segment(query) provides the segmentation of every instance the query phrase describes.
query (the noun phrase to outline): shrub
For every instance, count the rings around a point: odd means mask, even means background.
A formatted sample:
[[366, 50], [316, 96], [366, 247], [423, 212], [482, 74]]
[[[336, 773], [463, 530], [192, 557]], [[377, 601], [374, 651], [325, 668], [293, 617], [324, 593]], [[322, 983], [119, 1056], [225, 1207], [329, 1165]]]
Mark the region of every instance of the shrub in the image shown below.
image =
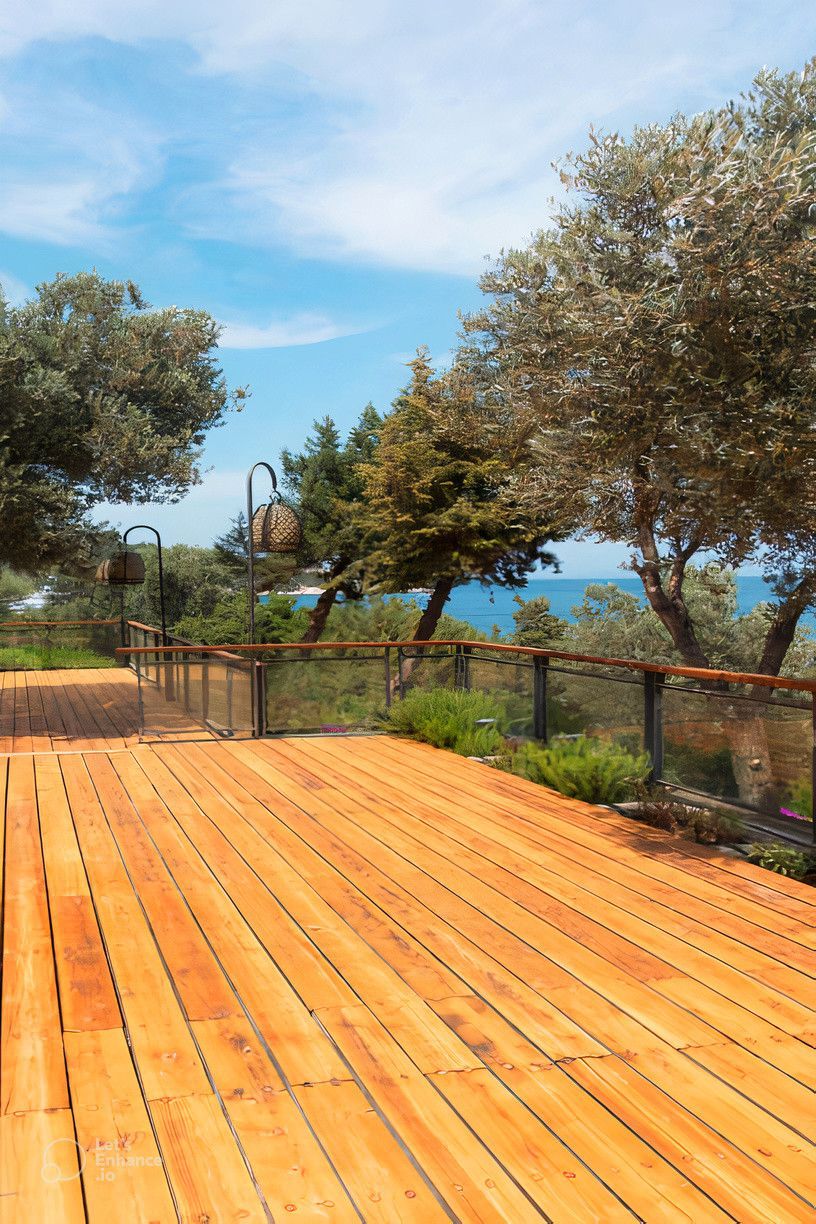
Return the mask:
[[665, 791], [640, 785], [637, 789], [638, 804], [633, 813], [634, 817], [652, 826], [670, 832], [677, 832], [702, 844], [737, 844], [744, 841], [744, 824], [731, 814], [720, 809], [691, 806], [671, 798]]
[[[404, 699], [393, 704], [384, 723], [389, 731], [414, 738], [441, 748], [447, 748], [462, 755], [489, 756], [495, 754], [503, 745], [502, 731], [503, 719], [500, 707], [490, 695], [476, 691], [468, 692], [448, 689], [414, 690], [408, 692]], [[478, 720], [495, 720], [489, 725], [477, 726]]]
[[749, 850], [749, 860], [764, 868], [800, 881], [814, 869], [814, 863], [811, 855], [779, 842], [771, 843], [754, 843]]
[[649, 772], [650, 764], [647, 754], [635, 755], [614, 744], [606, 744], [590, 738], [583, 737], [573, 740], [557, 740], [547, 747], [531, 743], [524, 744], [513, 757], [512, 771], [554, 789], [565, 795], [591, 803], [615, 803], [626, 799]]
[[683, 828], [697, 843], [728, 845], [738, 844], [745, 840], [744, 825], [738, 818], [715, 809], [690, 809], [688, 819]]
[[810, 821], [813, 817], [813, 797], [811, 785], [804, 781], [799, 781], [790, 788], [790, 796], [787, 807], [781, 811], [785, 814], [794, 814], [801, 819]]

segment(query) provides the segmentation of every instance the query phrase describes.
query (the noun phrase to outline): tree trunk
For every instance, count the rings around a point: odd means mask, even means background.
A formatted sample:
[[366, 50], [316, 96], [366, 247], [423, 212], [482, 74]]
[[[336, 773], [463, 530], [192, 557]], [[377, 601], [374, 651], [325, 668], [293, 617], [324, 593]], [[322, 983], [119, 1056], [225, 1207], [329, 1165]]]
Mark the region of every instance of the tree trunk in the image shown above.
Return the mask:
[[[812, 598], [811, 583], [807, 580], [803, 579], [784, 601], [778, 605], [775, 615], [766, 635], [762, 655], [757, 670], [760, 675], [778, 676], [793, 640], [797, 626], [801, 617]], [[766, 695], [770, 695], [771, 690], [764, 690]]]
[[[421, 615], [414, 634], [413, 641], [427, 641], [431, 639], [437, 627], [447, 601], [455, 584], [455, 579], [446, 577], [438, 580], [434, 587], [427, 604]], [[404, 658], [402, 666], [402, 679], [403, 683], [407, 682], [420, 660], [423, 652], [420, 648], [415, 656], [408, 658]], [[395, 689], [399, 684], [398, 676], [394, 683]]]
[[682, 595], [682, 569], [673, 575], [669, 594], [664, 590], [658, 563], [647, 561], [635, 567], [641, 579], [646, 596], [653, 610], [668, 631], [676, 648], [687, 667], [710, 668], [710, 662], [697, 639], [692, 621]]
[[335, 586], [328, 586], [320, 595], [314, 607], [310, 612], [308, 626], [300, 641], [306, 643], [317, 642], [321, 637], [326, 625], [329, 615], [337, 597], [338, 591]]
[[429, 598], [426, 607], [423, 611], [414, 634], [414, 641], [426, 641], [431, 639], [437, 627], [446, 603], [450, 596], [454, 585], [454, 578], [444, 578], [437, 581]]
[[[757, 708], [756, 704], [747, 700], [733, 704], [728, 703], [722, 721], [722, 729], [730, 748], [732, 765], [739, 798], [742, 802], [764, 813], [778, 815], [781, 795], [779, 785], [774, 781], [767, 731], [762, 709]], [[727, 704], [718, 700], [717, 705]]]

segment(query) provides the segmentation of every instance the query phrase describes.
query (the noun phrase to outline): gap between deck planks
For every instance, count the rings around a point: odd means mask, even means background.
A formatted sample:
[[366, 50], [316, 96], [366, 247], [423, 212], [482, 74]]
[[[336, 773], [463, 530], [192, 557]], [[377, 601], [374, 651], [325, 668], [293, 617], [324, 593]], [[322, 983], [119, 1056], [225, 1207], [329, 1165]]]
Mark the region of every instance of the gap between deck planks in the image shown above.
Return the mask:
[[[805, 1220], [813, 1217], [814, 1022], [812, 945], [816, 912], [805, 891], [673, 846], [669, 853], [622, 821], [459, 759], [404, 742], [357, 738], [230, 743], [212, 741], [0, 758], [6, 805], [1, 1210], [12, 1218], [135, 1219], [265, 1218], [295, 1211], [309, 1219]], [[36, 687], [26, 694], [30, 739], [42, 732]], [[55, 1180], [40, 1176], [45, 1149], [59, 1155]], [[96, 731], [111, 730], [97, 710]]]

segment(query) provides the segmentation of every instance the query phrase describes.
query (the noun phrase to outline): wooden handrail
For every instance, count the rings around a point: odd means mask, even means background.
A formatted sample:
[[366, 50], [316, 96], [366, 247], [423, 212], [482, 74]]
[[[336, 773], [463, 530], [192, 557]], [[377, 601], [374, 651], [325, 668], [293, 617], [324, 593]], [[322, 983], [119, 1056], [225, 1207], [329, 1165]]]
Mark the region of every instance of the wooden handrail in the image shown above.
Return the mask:
[[0, 629], [9, 628], [69, 627], [86, 626], [116, 625], [121, 622], [118, 618], [82, 620], [32, 621], [12, 621], [0, 622]]
[[802, 692], [816, 693], [816, 679], [791, 678], [662, 664], [656, 664], [634, 660], [595, 656], [517, 645], [477, 641], [441, 639], [429, 641], [404, 640], [398, 641], [335, 642], [331, 641], [257, 644], [227, 644], [215, 646], [198, 645], [189, 647], [170, 646], [117, 648], [117, 653], [132, 654], [189, 652], [200, 653], [294, 651], [361, 648], [423, 648], [444, 646], [465, 647], [473, 649], [624, 668], [640, 672], [674, 676], [702, 681], [745, 685]]
[[[176, 638], [176, 645], [166, 647], [161, 646], [151, 647], [123, 647], [117, 648], [117, 653], [155, 653], [159, 651], [199, 651], [202, 647], [187, 639], [181, 638], [172, 632], [168, 632], [168, 636]], [[162, 633], [161, 629], [133, 620], [127, 620], [127, 626], [158, 635], [160, 638]], [[214, 647], [221, 657], [230, 658], [243, 661], [241, 656], [227, 653], [220, 647]]]

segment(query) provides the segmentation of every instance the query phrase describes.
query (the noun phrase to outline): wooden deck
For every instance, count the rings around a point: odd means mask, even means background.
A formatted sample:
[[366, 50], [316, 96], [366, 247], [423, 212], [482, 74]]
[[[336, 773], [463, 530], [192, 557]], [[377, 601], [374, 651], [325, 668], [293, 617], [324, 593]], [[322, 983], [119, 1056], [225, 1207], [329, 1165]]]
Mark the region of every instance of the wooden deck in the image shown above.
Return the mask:
[[0, 760], [6, 802], [2, 1086], [2, 1219], [12, 1221], [316, 1220], [427, 1221], [813, 1221], [816, 1196], [814, 1150], [816, 893], [711, 851], [679, 845], [627, 821], [446, 753], [383, 737], [121, 745], [117, 751], [16, 752]]
[[[121, 668], [30, 670], [31, 671], [0, 671], [0, 754], [21, 752], [118, 750], [140, 742], [137, 680], [132, 670]], [[157, 686], [147, 684], [149, 706], [148, 717], [149, 729], [143, 740], [168, 740], [209, 737], [212, 733], [178, 704], [165, 702]]]

